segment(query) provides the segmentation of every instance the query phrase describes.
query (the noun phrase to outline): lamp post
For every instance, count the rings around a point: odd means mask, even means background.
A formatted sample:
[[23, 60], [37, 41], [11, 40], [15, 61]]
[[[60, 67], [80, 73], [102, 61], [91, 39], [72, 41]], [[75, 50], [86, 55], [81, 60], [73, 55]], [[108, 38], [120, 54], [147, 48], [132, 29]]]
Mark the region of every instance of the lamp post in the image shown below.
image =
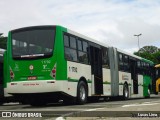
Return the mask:
[[138, 47], [140, 51], [140, 49], [139, 38], [139, 36], [143, 35], [141, 33], [137, 35], [133, 35], [136, 36], [138, 39]]

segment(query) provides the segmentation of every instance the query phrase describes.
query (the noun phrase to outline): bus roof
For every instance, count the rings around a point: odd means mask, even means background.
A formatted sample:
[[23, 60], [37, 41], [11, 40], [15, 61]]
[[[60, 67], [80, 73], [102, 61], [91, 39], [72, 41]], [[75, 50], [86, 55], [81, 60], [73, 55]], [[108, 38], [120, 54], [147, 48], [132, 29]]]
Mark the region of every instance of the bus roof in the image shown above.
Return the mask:
[[151, 61], [147, 59], [143, 58], [142, 57], [142, 61], [146, 62], [153, 65], [155, 64]]
[[[91, 38], [83, 35], [81, 34], [66, 28], [68, 32], [69, 33], [70, 33], [79, 37], [83, 38], [87, 40], [95, 43], [105, 47], [113, 47], [111, 46], [110, 46], [105, 43], [103, 43], [97, 40]], [[132, 57], [143, 61], [148, 63], [152, 65], [153, 65], [155, 64], [151, 61], [143, 58], [135, 55], [133, 54], [128, 53], [122, 50], [116, 48], [118, 52], [119, 52], [123, 53]]]
[[117, 51], [125, 54], [130, 56], [141, 60], [142, 58], [133, 54], [131, 54], [119, 49], [117, 49]]
[[[107, 44], [103, 42], [101, 42], [99, 41], [86, 36], [79, 33], [71, 30], [65, 27], [58, 25], [43, 25], [41, 26], [32, 26], [20, 28], [13, 30], [11, 32], [24, 29], [38, 28], [41, 27], [59, 27], [67, 29], [67, 32], [71, 34], [76, 35], [78, 37], [80, 37], [94, 43], [105, 47], [113, 47], [111, 46], [110, 46]], [[118, 52], [119, 52], [123, 53], [132, 57], [143, 61], [151, 64], [154, 64], [152, 61], [145, 59], [141, 57], [137, 56], [133, 54], [128, 53], [122, 50], [116, 48]]]

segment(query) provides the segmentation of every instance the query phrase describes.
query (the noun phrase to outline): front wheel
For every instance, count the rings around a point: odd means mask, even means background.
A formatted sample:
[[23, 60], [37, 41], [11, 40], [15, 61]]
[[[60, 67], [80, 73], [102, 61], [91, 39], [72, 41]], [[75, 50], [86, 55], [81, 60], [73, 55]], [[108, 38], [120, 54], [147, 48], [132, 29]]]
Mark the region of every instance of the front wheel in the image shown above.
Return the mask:
[[77, 104], [85, 104], [87, 102], [88, 92], [87, 86], [85, 82], [81, 81], [80, 81], [77, 88]]

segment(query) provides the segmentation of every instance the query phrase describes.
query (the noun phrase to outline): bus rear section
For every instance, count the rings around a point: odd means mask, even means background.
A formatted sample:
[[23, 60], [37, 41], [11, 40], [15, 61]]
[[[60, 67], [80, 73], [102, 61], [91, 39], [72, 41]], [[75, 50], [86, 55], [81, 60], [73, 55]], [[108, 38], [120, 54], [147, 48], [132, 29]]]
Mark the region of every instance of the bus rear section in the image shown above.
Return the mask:
[[63, 50], [60, 51], [56, 48], [60, 47], [61, 49], [61, 39], [63, 39], [57, 35], [62, 33], [58, 31], [60, 31], [62, 27], [50, 26], [38, 26], [36, 27], [30, 27], [19, 29], [14, 30], [9, 33], [9, 41], [8, 41], [10, 45], [8, 51], [9, 51], [7, 56], [9, 57], [8, 63], [9, 63], [7, 67], [8, 71], [8, 75], [6, 87], [8, 93], [13, 95], [18, 99], [23, 102], [27, 102], [33, 105], [38, 104], [43, 104], [49, 101], [57, 101], [59, 96], [58, 94], [62, 92], [66, 83], [65, 82], [64, 78], [66, 73], [65, 72], [65, 68], [66, 70], [65, 64], [63, 60], [57, 60], [61, 57], [64, 57]]

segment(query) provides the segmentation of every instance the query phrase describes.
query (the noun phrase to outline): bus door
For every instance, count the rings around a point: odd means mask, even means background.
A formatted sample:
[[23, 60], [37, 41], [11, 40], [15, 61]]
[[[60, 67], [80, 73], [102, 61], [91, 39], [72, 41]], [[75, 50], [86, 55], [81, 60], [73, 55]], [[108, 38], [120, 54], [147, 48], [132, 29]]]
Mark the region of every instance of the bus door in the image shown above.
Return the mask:
[[131, 78], [133, 81], [133, 92], [134, 94], [138, 94], [138, 80], [137, 67], [137, 61], [135, 60], [130, 59], [132, 60], [130, 60], [131, 66], [130, 65], [131, 71]]
[[103, 94], [103, 84], [102, 69], [102, 53], [101, 49], [93, 46], [90, 46], [90, 60], [91, 66], [92, 76], [94, 76], [94, 84], [93, 82], [94, 86], [93, 86], [94, 88], [94, 93], [97, 95]]

